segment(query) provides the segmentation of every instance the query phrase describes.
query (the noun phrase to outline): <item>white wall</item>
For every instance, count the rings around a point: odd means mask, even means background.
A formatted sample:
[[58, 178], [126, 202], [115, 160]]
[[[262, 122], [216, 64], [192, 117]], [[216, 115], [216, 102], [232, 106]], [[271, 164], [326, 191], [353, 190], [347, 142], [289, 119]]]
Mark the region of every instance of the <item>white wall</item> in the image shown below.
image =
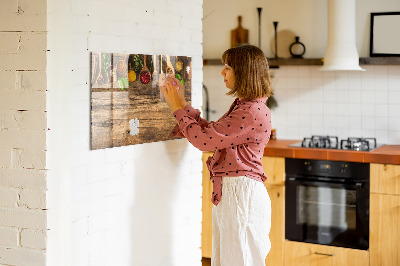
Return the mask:
[[153, 0], [149, 1], [113, 0], [53, 0], [48, 2], [48, 88], [48, 169], [48, 190], [49, 226], [47, 265], [54, 265], [201, 265], [201, 190], [202, 170], [201, 153], [188, 144], [185, 139], [90, 151], [90, 62], [89, 51], [182, 55], [192, 56], [192, 100], [195, 107], [201, 106], [202, 62], [202, 0]]
[[46, 141], [46, 30], [46, 0], [39, 0], [33, 5], [28, 1], [0, 1], [0, 131], [0, 265], [44, 265], [46, 257]]
[[[336, 72], [321, 72], [318, 66], [282, 66], [278, 69], [270, 70], [273, 75], [273, 87], [279, 107], [272, 111], [272, 124], [277, 130], [277, 137], [283, 139], [300, 139], [314, 135], [336, 135], [340, 138], [355, 137], [376, 137], [381, 144], [400, 144], [400, 138], [400, 77], [400, 66], [388, 66], [368, 65], [365, 72], [340, 71]], [[232, 11], [226, 8], [227, 2], [205, 0], [203, 25], [204, 43], [204, 58], [219, 58], [223, 51], [230, 47], [229, 31], [236, 27], [236, 16], [243, 15], [244, 27], [250, 29], [250, 43], [257, 45], [258, 22], [257, 7], [261, 6], [265, 12], [262, 21], [267, 24], [264, 29], [276, 19], [283, 25], [281, 29], [291, 29], [302, 38], [307, 48], [306, 57], [323, 57], [326, 44], [326, 16], [320, 15], [326, 13], [326, 1], [284, 1], [271, 3], [273, 1], [253, 2], [231, 1]], [[361, 57], [369, 57], [369, 12], [400, 11], [400, 1], [387, 0], [378, 2], [357, 0], [357, 46]], [[227, 110], [233, 99], [224, 95], [226, 90], [220, 73], [222, 66], [204, 66], [204, 83], [210, 92], [210, 109], [217, 112], [210, 115], [210, 120], [216, 120]], [[267, 45], [269, 38], [273, 38], [273, 27], [270, 25], [270, 31], [262, 34], [262, 49], [268, 57], [272, 55], [271, 49]]]
[[272, 123], [277, 130], [278, 138], [297, 139], [313, 135], [335, 135], [340, 138], [355, 137], [376, 137], [378, 142], [382, 144], [400, 144], [400, 66], [375, 66], [365, 65], [366, 72], [341, 71], [337, 72], [320, 72], [317, 67], [282, 67], [274, 72], [276, 81], [275, 86], [277, 100], [280, 106], [272, 112]]
[[[332, 135], [340, 138], [355, 137], [376, 137], [378, 142], [382, 144], [400, 144], [400, 66], [375, 65], [365, 65], [366, 72], [343, 71], [333, 72], [324, 72], [319, 70], [319, 66], [282, 66], [278, 69], [272, 69], [273, 81], [273, 86], [278, 104], [278, 108], [272, 110], [272, 126], [277, 129], [277, 137], [281, 139], [300, 139], [314, 135]], [[204, 71], [204, 82], [210, 92], [210, 109], [217, 112], [210, 114], [210, 120], [216, 120], [229, 108], [233, 98], [225, 95], [227, 90], [224, 86], [223, 81], [219, 73], [222, 66], [205, 66]]]
[[[222, 53], [230, 46], [230, 31], [237, 27], [237, 17], [242, 15], [242, 26], [249, 30], [249, 44], [258, 45], [258, 25], [259, 21], [257, 8], [262, 7], [261, 18], [261, 48], [268, 57], [274, 56], [273, 50], [274, 40], [274, 30], [273, 21], [279, 21], [277, 31], [290, 31], [295, 35], [300, 37], [300, 41], [306, 46], [306, 52], [304, 56], [308, 58], [320, 58], [324, 56], [327, 38], [327, 0], [283, 0], [279, 1], [269, 0], [255, 0], [251, 1], [231, 0], [204, 0], [203, 36], [204, 52], [204, 58], [220, 58]], [[369, 57], [370, 12], [377, 12], [400, 11], [400, 2], [397, 0], [384, 0], [380, 1], [372, 0], [356, 0], [356, 39], [357, 47], [360, 57]], [[284, 37], [280, 41], [291, 44]], [[292, 35], [284, 33], [283, 37]], [[279, 53], [281, 48], [277, 48]]]

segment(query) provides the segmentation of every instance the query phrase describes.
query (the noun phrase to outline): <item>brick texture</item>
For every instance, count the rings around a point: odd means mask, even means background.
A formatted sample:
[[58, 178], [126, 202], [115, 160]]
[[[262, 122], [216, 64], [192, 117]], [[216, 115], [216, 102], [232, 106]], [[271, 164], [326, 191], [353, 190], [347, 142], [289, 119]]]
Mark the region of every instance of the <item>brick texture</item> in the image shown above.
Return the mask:
[[46, 207], [46, 192], [47, 191], [41, 190], [22, 189], [19, 195], [20, 199], [19, 204], [21, 205], [19, 206], [24, 206], [30, 209], [45, 209]]
[[0, 227], [0, 247], [17, 247], [19, 244], [19, 233], [18, 229], [14, 228], [8, 228]]
[[47, 83], [46, 79], [47, 25], [47, 1], [43, 0], [36, 1], [18, 0], [2, 0], [0, 4], [0, 81], [0, 151], [0, 265], [45, 265], [46, 231], [47, 227], [46, 196], [46, 135], [47, 125], [46, 102], [46, 93]]
[[0, 226], [9, 227], [27, 228], [32, 229], [37, 229], [42, 230], [46, 229], [46, 212], [38, 210], [29, 210], [25, 208], [0, 208]]
[[1, 263], [8, 266], [9, 265], [22, 265], [37, 266], [41, 266], [46, 265], [45, 254], [46, 253], [40, 250], [34, 250], [15, 248], [10, 248], [0, 247], [0, 253]]
[[41, 249], [43, 250], [46, 249], [46, 235], [45, 231], [23, 229], [21, 232], [21, 246], [26, 248]]
[[8, 187], [0, 187], [0, 207], [14, 208], [17, 207], [17, 203], [19, 198], [18, 191], [17, 189]]

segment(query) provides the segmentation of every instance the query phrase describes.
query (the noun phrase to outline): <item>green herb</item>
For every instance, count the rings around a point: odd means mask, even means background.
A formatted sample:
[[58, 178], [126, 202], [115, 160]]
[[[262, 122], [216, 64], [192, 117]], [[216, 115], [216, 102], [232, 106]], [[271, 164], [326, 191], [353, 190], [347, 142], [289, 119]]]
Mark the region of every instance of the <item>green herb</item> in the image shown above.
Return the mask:
[[111, 65], [111, 55], [107, 53], [103, 52], [101, 53], [102, 61], [101, 59], [102, 64], [101, 69], [102, 67], [102, 74], [105, 75], [107, 71], [107, 70]]
[[135, 72], [139, 72], [142, 67], [144, 66], [142, 61], [139, 55], [138, 54], [134, 54], [136, 55], [133, 55], [133, 69]]
[[120, 90], [125, 90], [125, 88], [129, 88], [129, 81], [124, 77], [120, 77], [119, 79], [118, 77], [118, 81], [119, 87], [122, 89]]
[[124, 84], [123, 83], [122, 78], [119, 78], [118, 81], [119, 87], [122, 89], [120, 90], [125, 90]]

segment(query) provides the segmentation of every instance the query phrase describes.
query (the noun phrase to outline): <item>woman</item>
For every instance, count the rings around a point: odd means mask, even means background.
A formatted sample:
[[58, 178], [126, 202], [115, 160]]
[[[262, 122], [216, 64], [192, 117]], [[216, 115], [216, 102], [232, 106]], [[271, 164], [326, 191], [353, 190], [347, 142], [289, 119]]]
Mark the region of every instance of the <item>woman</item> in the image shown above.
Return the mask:
[[221, 72], [225, 85], [229, 90], [227, 95], [232, 95], [237, 97], [228, 111], [217, 122], [208, 122], [200, 117], [200, 111], [196, 110], [185, 102], [183, 92], [183, 86], [177, 79], [169, 77], [165, 85], [162, 89], [167, 103], [172, 111], [178, 123], [172, 132], [173, 136], [186, 137], [192, 145], [203, 151], [214, 151], [213, 157], [208, 158], [207, 164], [213, 184], [213, 193], [212, 197], [213, 207], [213, 240], [212, 265], [233, 266], [238, 265], [265, 265], [265, 259], [270, 249], [269, 235], [271, 219], [271, 203], [266, 189], [263, 183], [266, 179], [261, 162], [264, 149], [269, 140], [271, 127], [270, 111], [266, 105], [266, 100], [272, 93], [268, 64], [266, 58], [260, 49], [251, 45], [244, 45], [226, 50], [222, 56], [222, 61], [225, 65]]

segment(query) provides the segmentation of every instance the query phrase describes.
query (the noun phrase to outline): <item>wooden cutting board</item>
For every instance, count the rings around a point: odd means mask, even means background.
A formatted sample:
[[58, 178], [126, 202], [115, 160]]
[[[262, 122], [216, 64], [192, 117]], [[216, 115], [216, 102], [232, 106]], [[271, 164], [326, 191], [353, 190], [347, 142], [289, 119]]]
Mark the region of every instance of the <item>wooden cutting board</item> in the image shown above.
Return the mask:
[[231, 31], [231, 48], [235, 47], [239, 44], [241, 44], [248, 43], [249, 37], [249, 31], [241, 26], [242, 17], [240, 16], [238, 16], [238, 27], [235, 29]]

